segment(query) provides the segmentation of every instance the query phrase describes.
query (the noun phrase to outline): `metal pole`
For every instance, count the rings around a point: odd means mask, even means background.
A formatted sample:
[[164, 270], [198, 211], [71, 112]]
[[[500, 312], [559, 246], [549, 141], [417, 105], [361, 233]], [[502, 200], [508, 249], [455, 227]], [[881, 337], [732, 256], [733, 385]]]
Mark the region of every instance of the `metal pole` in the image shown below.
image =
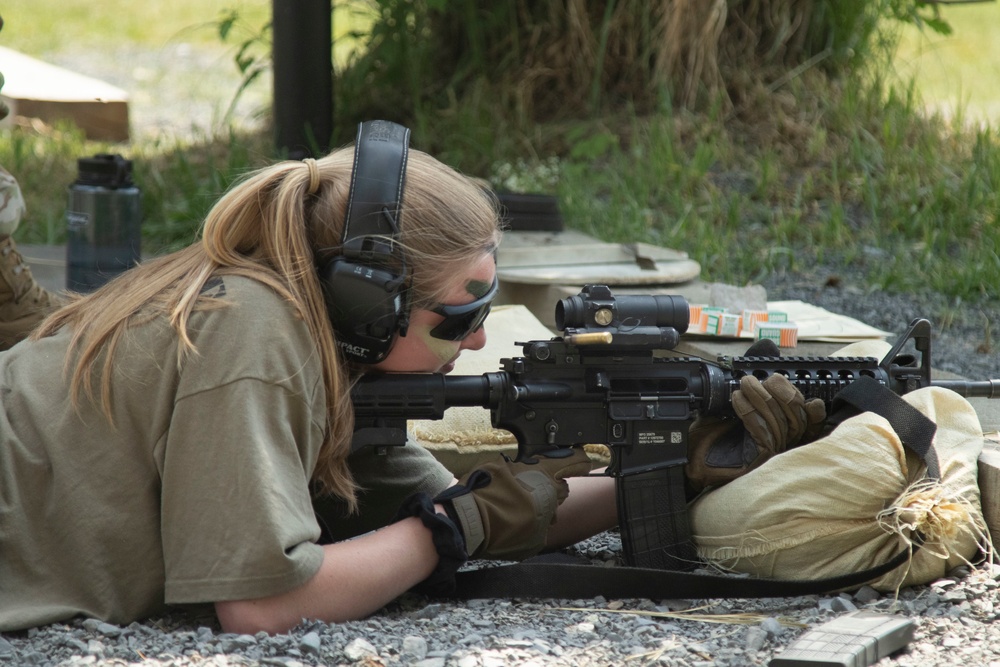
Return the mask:
[[332, 132], [333, 110], [332, 23], [331, 0], [272, 0], [273, 60], [273, 108], [277, 149], [292, 159], [321, 156], [329, 151]]

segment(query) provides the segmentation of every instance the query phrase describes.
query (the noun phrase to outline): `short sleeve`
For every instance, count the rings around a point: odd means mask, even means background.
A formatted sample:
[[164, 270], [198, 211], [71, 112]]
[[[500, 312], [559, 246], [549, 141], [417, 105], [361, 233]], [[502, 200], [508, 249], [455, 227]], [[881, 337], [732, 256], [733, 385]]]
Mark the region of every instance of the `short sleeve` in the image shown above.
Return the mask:
[[310, 483], [323, 442], [326, 426], [326, 397], [319, 357], [309, 331], [290, 304], [259, 283], [227, 276], [218, 288], [233, 304], [196, 313], [189, 328], [198, 353], [187, 356], [181, 367], [168, 428], [156, 452], [161, 470], [161, 534], [164, 554], [165, 596], [167, 603], [207, 602], [263, 597], [286, 592], [306, 582], [321, 567], [323, 551], [316, 543], [320, 533], [310, 500]]
[[253, 378], [244, 378], [178, 399], [162, 457], [162, 531], [166, 580], [165, 594], [167, 603], [186, 603], [262, 597], [285, 592], [305, 583], [318, 569], [324, 556], [316, 542], [319, 532], [309, 497], [309, 482], [323, 434], [322, 426], [314, 420], [314, 405], [287, 387]]

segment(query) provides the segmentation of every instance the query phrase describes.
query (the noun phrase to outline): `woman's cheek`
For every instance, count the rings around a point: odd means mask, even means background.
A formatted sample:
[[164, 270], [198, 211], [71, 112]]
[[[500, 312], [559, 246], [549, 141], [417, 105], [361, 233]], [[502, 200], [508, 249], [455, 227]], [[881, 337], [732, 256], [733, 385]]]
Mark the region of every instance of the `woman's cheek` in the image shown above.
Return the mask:
[[419, 335], [425, 346], [431, 353], [431, 354], [443, 364], [450, 362], [458, 352], [459, 344], [454, 341], [441, 340], [430, 335], [429, 329], [421, 329]]

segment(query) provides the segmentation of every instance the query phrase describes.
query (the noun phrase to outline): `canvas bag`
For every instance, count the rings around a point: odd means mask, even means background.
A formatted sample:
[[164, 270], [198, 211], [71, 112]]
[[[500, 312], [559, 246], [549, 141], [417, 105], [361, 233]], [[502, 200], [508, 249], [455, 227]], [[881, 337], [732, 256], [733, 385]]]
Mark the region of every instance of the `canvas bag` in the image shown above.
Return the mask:
[[701, 558], [721, 569], [769, 579], [805, 580], [822, 579], [865, 570], [885, 563], [909, 545], [918, 530], [927, 540], [905, 565], [869, 583], [882, 592], [936, 580], [956, 566], [971, 561], [989, 540], [983, 519], [977, 480], [977, 460], [983, 446], [983, 433], [974, 408], [960, 395], [942, 388], [929, 387], [906, 394], [902, 398], [938, 425], [933, 442], [940, 468], [940, 481], [926, 479], [926, 466], [915, 453], [905, 448], [887, 420], [869, 411], [844, 421], [829, 436], [778, 455], [744, 476], [697, 499], [691, 506], [692, 535]]

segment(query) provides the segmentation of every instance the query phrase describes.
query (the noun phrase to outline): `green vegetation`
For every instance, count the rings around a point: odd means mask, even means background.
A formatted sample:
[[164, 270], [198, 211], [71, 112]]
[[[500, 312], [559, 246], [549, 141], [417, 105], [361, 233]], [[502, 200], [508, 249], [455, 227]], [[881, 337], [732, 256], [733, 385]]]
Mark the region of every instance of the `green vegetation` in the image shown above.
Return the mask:
[[77, 176], [77, 158], [104, 152], [121, 152], [134, 162], [135, 181], [141, 186], [144, 212], [143, 232], [143, 251], [154, 254], [183, 247], [192, 241], [203, 218], [219, 195], [241, 174], [251, 168], [267, 163], [272, 152], [267, 136], [240, 134], [218, 135], [207, 141], [191, 143], [178, 141], [132, 145], [126, 148], [119, 145], [87, 141], [77, 129], [63, 125], [40, 132], [5, 129], [0, 137], [0, 165], [16, 175], [24, 195], [29, 215], [15, 235], [21, 243], [64, 243], [66, 188]]
[[[241, 173], [272, 158], [274, 152], [268, 136], [224, 131], [192, 140], [169, 137], [148, 138], [125, 145], [88, 141], [77, 128], [64, 124], [49, 127], [36, 123], [0, 129], [0, 165], [16, 175], [26, 199], [28, 216], [17, 233], [18, 240], [25, 243], [58, 243], [64, 241], [66, 188], [76, 178], [76, 158], [103, 152], [120, 152], [134, 161], [136, 182], [142, 186], [144, 211], [143, 239], [144, 251], [156, 253], [190, 244], [201, 220], [217, 197]], [[232, 49], [220, 42], [218, 25], [228, 8], [237, 7], [243, 20], [232, 35], [247, 35], [248, 26], [269, 20], [270, 1], [205, 0], [159, 1], [143, 3], [142, 9], [125, 0], [109, 0], [98, 5], [78, 0], [13, 0], [0, 7], [4, 22], [0, 45], [40, 58], [68, 49], [77, 54], [133, 45], [169, 55], [169, 47], [183, 42], [218, 51], [221, 66], [230, 66], [227, 54]], [[221, 96], [236, 95], [236, 89], [217, 92]], [[171, 82], [182, 87], [192, 83], [175, 79]]]
[[22, 128], [0, 130], [0, 166], [15, 174], [24, 194], [28, 215], [15, 235], [21, 243], [51, 244], [65, 242], [66, 188], [77, 176], [76, 158], [114, 151], [125, 155], [134, 162], [134, 177], [143, 193], [143, 251], [154, 254], [183, 247], [192, 241], [203, 218], [219, 195], [241, 174], [272, 159], [273, 152], [268, 135], [231, 133], [193, 142], [175, 140], [134, 144], [127, 146], [86, 140], [78, 129], [64, 124], [37, 130]]
[[[1000, 150], [996, 130], [988, 124], [962, 123], [962, 114], [925, 113], [925, 99], [935, 88], [897, 78], [881, 63], [880, 44], [874, 37], [870, 42], [800, 40], [802, 50], [793, 58], [786, 43], [766, 66], [787, 72], [764, 83], [723, 68], [729, 102], [712, 104], [705, 79], [692, 89], [701, 91], [689, 106], [670, 103], [679, 91], [669, 86], [655, 87], [641, 105], [624, 103], [589, 75], [582, 78], [582, 107], [593, 111], [572, 116], [551, 112], [539, 119], [524, 106], [524, 90], [512, 89], [505, 98], [487, 81], [455, 71], [444, 84], [420, 87], [427, 73], [409, 69], [399, 90], [414, 103], [407, 120], [414, 128], [414, 143], [472, 175], [489, 178], [496, 187], [557, 193], [570, 226], [607, 240], [648, 242], [682, 249], [702, 263], [704, 279], [743, 283], [775, 271], [806, 270], [825, 261], [848, 262], [867, 277], [871, 290], [913, 291], [927, 285], [964, 300], [994, 299], [1000, 280]], [[268, 135], [229, 132], [194, 142], [152, 141], [128, 145], [145, 197], [144, 243], [156, 253], [189, 242], [213, 199], [241, 172], [275, 158]], [[18, 235], [25, 242], [59, 242], [62, 232], [62, 208], [77, 156], [123, 148], [86, 142], [72, 127], [0, 129], [0, 163], [19, 176], [33, 219]], [[127, 38], [155, 46], [179, 30], [149, 20], [133, 5], [121, 10], [135, 26], [151, 30], [146, 36], [104, 24], [91, 3], [72, 28], [95, 42]], [[365, 51], [338, 56], [345, 78], [338, 90], [338, 133], [349, 135], [354, 122], [349, 113], [374, 114], [379, 108], [362, 104], [345, 111], [350, 94], [388, 65], [364, 60]], [[217, 23], [232, 3], [189, 0], [164, 3], [187, 26]], [[971, 22], [1000, 33], [996, 4], [949, 9], [945, 16], [959, 40], [972, 12], [983, 12]], [[843, 21], [872, 20], [872, 14], [856, 10], [871, 3], [815, 3], [826, 11], [843, 10]], [[21, 0], [13, 5], [68, 18], [74, 12], [53, 0]], [[11, 28], [15, 9], [4, 7], [7, 23], [0, 44], [22, 49]], [[206, 31], [222, 50], [258, 34], [249, 29], [221, 43], [216, 32]], [[597, 31], [601, 43], [620, 49], [614, 31]], [[490, 60], [489, 45], [481, 41], [470, 57]], [[261, 27], [263, 19], [241, 12], [240, 25]], [[976, 78], [964, 82], [965, 90], [982, 87]], [[243, 3], [258, 12], [268, 2]], [[836, 59], [848, 73], [830, 71]], [[418, 34], [431, 28], [411, 22]]]
[[83, 0], [7, 0], [0, 9], [6, 26], [0, 36], [0, 44], [31, 55], [56, 52], [69, 43], [78, 47], [106, 49], [118, 44], [134, 43], [154, 50], [179, 39], [200, 44], [215, 44], [218, 40], [214, 25], [222, 14], [231, 10], [238, 11], [247, 25], [259, 25], [270, 18], [270, 0], [181, 0], [175, 1], [155, 0], [139, 3], [128, 0], [102, 0], [97, 4]]
[[806, 79], [793, 86], [788, 109], [774, 108], [774, 118], [749, 124], [688, 116], [626, 121], [628, 126], [578, 128], [581, 138], [558, 168], [561, 177], [555, 183], [569, 219], [580, 229], [611, 241], [639, 240], [689, 250], [712, 279], [738, 283], [757, 280], [769, 271], [804, 271], [825, 261], [850, 264], [867, 277], [870, 290], [914, 291], [926, 286], [962, 298], [994, 297], [1000, 276], [1000, 231], [998, 227], [1000, 162], [994, 130], [950, 127], [940, 118], [922, 118], [912, 96], [891, 93], [879, 96], [873, 89], [831, 88], [821, 81], [823, 99], [811, 107], [790, 101], [808, 99], [814, 92]]

